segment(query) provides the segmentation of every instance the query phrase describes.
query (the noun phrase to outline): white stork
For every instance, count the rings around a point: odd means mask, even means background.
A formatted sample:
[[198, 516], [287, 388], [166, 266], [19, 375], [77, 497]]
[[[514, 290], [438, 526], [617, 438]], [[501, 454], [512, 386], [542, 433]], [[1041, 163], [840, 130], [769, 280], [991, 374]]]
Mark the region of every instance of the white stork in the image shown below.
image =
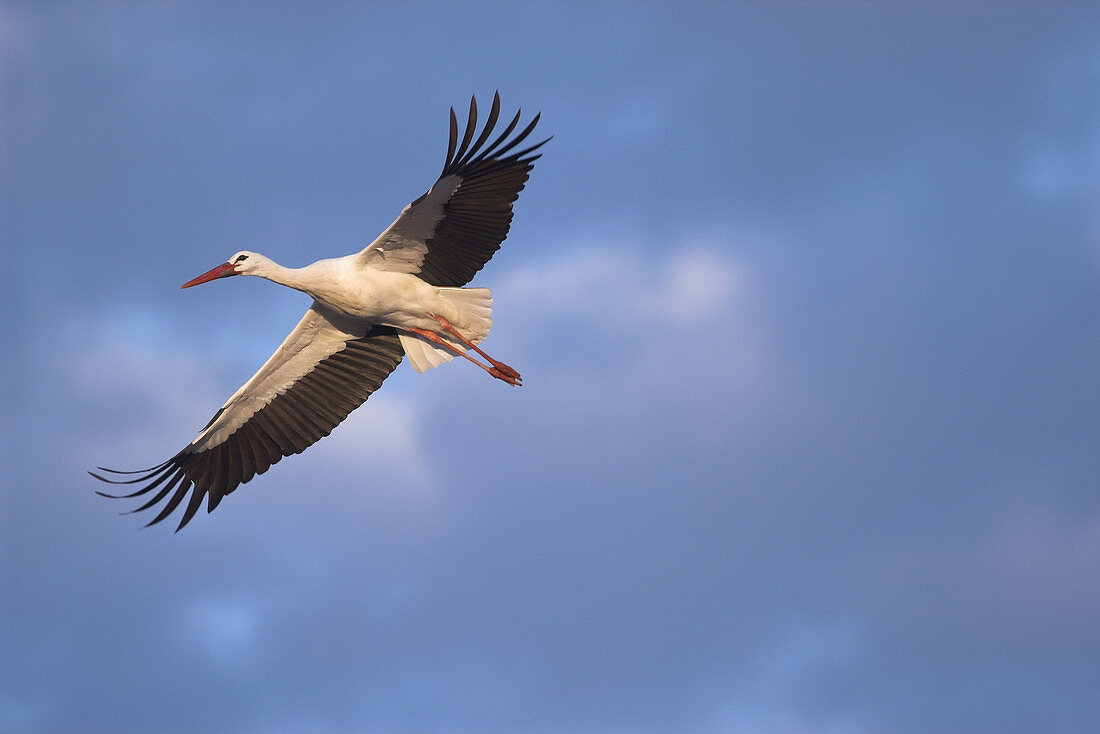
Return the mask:
[[[521, 384], [519, 372], [485, 354], [477, 345], [491, 329], [491, 292], [485, 288], [463, 288], [494, 254], [508, 233], [513, 214], [512, 207], [539, 155], [534, 152], [550, 138], [517, 152], [511, 152], [532, 133], [540, 115], [509, 140], [520, 119], [520, 111], [493, 142], [485, 145], [497, 122], [501, 103], [496, 94], [487, 120], [476, 142], [477, 105], [472, 97], [465, 132], [459, 144], [456, 114], [451, 108], [448, 152], [441, 175], [428, 191], [405, 208], [395, 221], [364, 250], [344, 257], [322, 260], [298, 269], [284, 267], [259, 254], [242, 250], [227, 261], [180, 287], [184, 288], [233, 275], [255, 275], [307, 293], [314, 301], [300, 322], [258, 372], [234, 393], [188, 446], [160, 465], [131, 473], [98, 467], [116, 478], [88, 472], [105, 483], [142, 485], [136, 492], [120, 495], [98, 493], [111, 498], [131, 498], [154, 493], [135, 513], [167, 500], [148, 526], [164, 520], [191, 493], [177, 531], [190, 522], [206, 496], [208, 513], [227, 495], [286, 456], [298, 454], [327, 434], [377, 389], [405, 355], [418, 373], [460, 355], [510, 385]], [[483, 357], [488, 365], [467, 354], [467, 347]]]

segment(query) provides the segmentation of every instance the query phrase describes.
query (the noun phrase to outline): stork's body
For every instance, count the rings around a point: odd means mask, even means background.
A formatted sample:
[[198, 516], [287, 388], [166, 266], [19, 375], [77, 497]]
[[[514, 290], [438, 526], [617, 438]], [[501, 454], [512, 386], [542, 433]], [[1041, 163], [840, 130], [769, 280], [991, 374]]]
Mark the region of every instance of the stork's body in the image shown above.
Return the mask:
[[[371, 325], [390, 326], [405, 332], [436, 331], [440, 328], [439, 316], [473, 341], [478, 341], [486, 335], [478, 332], [483, 326], [465, 306], [468, 301], [487, 300], [486, 307], [491, 306], [491, 292], [486, 288], [460, 288], [432, 286], [415, 275], [378, 269], [374, 265], [362, 263], [358, 255], [320, 260], [301, 268], [287, 268], [257, 253], [242, 251], [233, 256], [227, 264], [234, 264], [233, 275], [254, 275], [303, 292], [328, 309]], [[209, 279], [225, 277], [214, 273]]]
[[[164, 519], [191, 493], [179, 529], [186, 525], [207, 496], [209, 512], [228, 494], [287, 455], [298, 453], [329, 432], [372, 393], [405, 356], [420, 373], [460, 355], [512, 386], [522, 382], [516, 370], [487, 356], [477, 345], [490, 333], [492, 298], [489, 289], [463, 287], [494, 253], [507, 234], [512, 216], [512, 205], [526, 181], [541, 142], [517, 153], [507, 154], [531, 133], [539, 117], [508, 141], [520, 118], [519, 112], [495, 142], [485, 145], [499, 115], [499, 97], [495, 99], [483, 132], [471, 146], [478, 116], [473, 99], [463, 141], [458, 145], [456, 118], [451, 110], [451, 137], [444, 171], [429, 191], [404, 209], [399, 217], [370, 246], [352, 255], [318, 261], [301, 268], [287, 268], [257, 253], [243, 251], [181, 287], [189, 287], [227, 276], [255, 275], [312, 296], [313, 305], [275, 353], [226, 403], [188, 446], [164, 463], [142, 472], [101, 471], [138, 475], [133, 479], [109, 479], [93, 472], [94, 477], [111, 483], [144, 485], [125, 498], [156, 492], [137, 512], [166, 501], [151, 525]], [[472, 348], [487, 364], [467, 354]]]
[[433, 312], [451, 319], [457, 324], [457, 314], [445, 312], [448, 307], [446, 300], [440, 297], [440, 288], [429, 284], [414, 275], [385, 271], [357, 263], [354, 256], [321, 260], [300, 269], [283, 268], [267, 259], [261, 271], [240, 273], [257, 275], [304, 292], [321, 302], [342, 313], [376, 324], [405, 329], [419, 328], [430, 329], [438, 326], [426, 315]]

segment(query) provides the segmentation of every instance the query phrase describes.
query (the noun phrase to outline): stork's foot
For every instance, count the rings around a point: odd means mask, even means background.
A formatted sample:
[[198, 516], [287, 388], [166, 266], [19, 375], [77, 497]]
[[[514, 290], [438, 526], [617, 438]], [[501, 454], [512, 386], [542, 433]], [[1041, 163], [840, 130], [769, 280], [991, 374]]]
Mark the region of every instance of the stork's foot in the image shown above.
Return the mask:
[[455, 354], [466, 359], [487, 372], [494, 377], [514, 386], [521, 386], [522, 379], [519, 373], [509, 366], [490, 357], [455, 331], [455, 335], [488, 360], [490, 365], [484, 364], [470, 356], [467, 352], [446, 341], [440, 334], [425, 329], [413, 328], [410, 331], [436, 344], [446, 347]]
[[459, 351], [460, 354], [489, 372], [492, 376], [502, 380], [513, 386], [520, 386], [522, 382], [520, 374], [513, 368], [491, 357], [463, 335], [446, 319], [436, 314], [429, 314], [437, 320], [445, 331], [458, 339], [468, 347], [484, 358], [491, 364], [490, 368], [478, 362], [463, 352]]
[[506, 382], [513, 386], [522, 386], [522, 378], [517, 371], [505, 364], [494, 360], [492, 363], [493, 366], [488, 370], [491, 375], [496, 378]]

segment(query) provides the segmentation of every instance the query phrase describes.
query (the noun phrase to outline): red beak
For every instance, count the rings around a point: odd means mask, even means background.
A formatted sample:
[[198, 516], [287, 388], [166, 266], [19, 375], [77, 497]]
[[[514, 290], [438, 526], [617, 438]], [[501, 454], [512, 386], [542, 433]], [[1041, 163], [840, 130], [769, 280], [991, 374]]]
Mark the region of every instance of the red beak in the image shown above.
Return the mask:
[[212, 269], [207, 272], [180, 286], [181, 289], [190, 287], [205, 283], [217, 279], [237, 275], [234, 269], [234, 264], [227, 262]]

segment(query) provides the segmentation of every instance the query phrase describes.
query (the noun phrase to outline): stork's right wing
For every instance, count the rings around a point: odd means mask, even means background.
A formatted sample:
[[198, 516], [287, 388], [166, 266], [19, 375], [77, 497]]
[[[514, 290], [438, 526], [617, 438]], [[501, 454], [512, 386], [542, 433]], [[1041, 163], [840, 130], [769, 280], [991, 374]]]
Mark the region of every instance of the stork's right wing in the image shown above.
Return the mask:
[[92, 472], [97, 479], [114, 484], [144, 484], [138, 491], [123, 495], [99, 494], [110, 497], [133, 498], [158, 490], [155, 495], [133, 513], [148, 509], [167, 498], [166, 504], [148, 525], [160, 522], [173, 512], [190, 490], [191, 496], [177, 530], [189, 522], [207, 496], [207, 512], [214, 510], [223, 497], [279, 461], [282, 457], [297, 454], [331, 432], [349, 413], [364, 402], [400, 362], [405, 353], [393, 328], [372, 325], [334, 312], [315, 302], [284, 342], [252, 378], [233, 395], [189, 445], [167, 461], [146, 471], [124, 472], [99, 468], [114, 475], [135, 474], [133, 479], [108, 478]]

